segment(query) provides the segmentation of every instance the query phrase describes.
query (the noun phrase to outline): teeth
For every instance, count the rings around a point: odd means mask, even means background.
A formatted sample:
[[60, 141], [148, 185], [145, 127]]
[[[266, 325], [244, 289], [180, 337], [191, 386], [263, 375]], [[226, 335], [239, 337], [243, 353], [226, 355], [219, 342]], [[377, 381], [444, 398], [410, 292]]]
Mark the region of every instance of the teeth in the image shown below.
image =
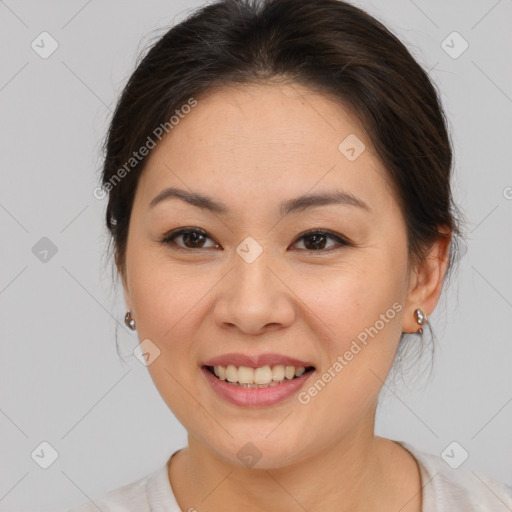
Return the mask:
[[285, 377], [285, 370], [283, 365], [276, 365], [272, 367], [272, 373], [273, 381], [283, 381]]
[[301, 376], [305, 371], [305, 367], [299, 367], [280, 365], [266, 366], [255, 368], [243, 366], [238, 367], [234, 365], [222, 366], [214, 366], [214, 373], [221, 380], [227, 380], [228, 382], [246, 387], [264, 387], [273, 386], [282, 382]]
[[293, 379], [295, 375], [295, 367], [293, 366], [286, 366], [285, 369], [285, 377], [288, 379]]
[[228, 365], [226, 369], [226, 380], [230, 382], [238, 382], [238, 370], [235, 366], [231, 365]]
[[249, 367], [243, 367], [243, 366], [238, 368], [238, 382], [241, 384], [249, 384], [254, 383], [254, 376], [255, 372], [253, 368]]
[[305, 371], [305, 367], [299, 367], [295, 369], [295, 376], [298, 377], [302, 375]]
[[257, 384], [268, 384], [273, 381], [272, 371], [270, 367], [268, 366], [263, 366], [265, 367], [260, 367], [255, 369], [254, 374], [254, 383]]

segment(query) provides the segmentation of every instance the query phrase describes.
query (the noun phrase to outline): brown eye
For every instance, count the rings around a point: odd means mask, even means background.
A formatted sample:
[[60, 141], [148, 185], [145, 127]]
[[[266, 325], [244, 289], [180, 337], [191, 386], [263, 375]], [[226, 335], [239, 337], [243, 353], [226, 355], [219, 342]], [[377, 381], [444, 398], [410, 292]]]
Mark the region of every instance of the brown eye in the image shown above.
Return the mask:
[[[308, 232], [302, 235], [298, 240], [304, 240], [304, 244], [305, 250], [310, 251], [329, 251], [333, 249], [337, 248], [336, 245], [341, 246], [345, 246], [350, 244], [340, 236], [330, 232], [326, 231], [319, 231], [317, 230]], [[333, 245], [326, 248], [329, 239], [333, 240], [338, 243]]]
[[[191, 249], [202, 249], [209, 248], [204, 245], [206, 240], [211, 239], [203, 230], [195, 228], [183, 228], [170, 233], [163, 238], [160, 242], [165, 245], [171, 245], [175, 248], [184, 250]], [[183, 245], [176, 243], [180, 238]], [[218, 247], [218, 244], [214, 244], [213, 247]]]
[[[211, 239], [204, 230], [197, 228], [181, 228], [166, 235], [159, 242], [177, 250], [193, 250], [215, 248], [221, 247]], [[299, 249], [309, 252], [329, 252], [343, 246], [347, 246], [351, 245], [348, 241], [336, 234], [328, 231], [320, 230], [313, 230], [301, 235], [297, 240], [294, 245], [303, 240], [304, 248]], [[207, 240], [212, 240], [213, 245], [207, 246], [205, 244]], [[329, 245], [329, 240], [334, 241], [334, 244]], [[176, 242], [181, 239], [181, 243]]]

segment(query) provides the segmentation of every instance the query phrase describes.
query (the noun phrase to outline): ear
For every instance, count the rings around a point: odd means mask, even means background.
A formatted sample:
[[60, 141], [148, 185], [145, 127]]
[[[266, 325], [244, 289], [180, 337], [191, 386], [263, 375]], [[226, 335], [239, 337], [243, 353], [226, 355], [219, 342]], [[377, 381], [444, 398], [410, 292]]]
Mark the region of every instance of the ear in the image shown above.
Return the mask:
[[419, 308], [429, 317], [433, 312], [436, 306], [440, 296], [449, 260], [450, 246], [452, 236], [452, 232], [447, 228], [441, 226], [438, 230], [445, 234], [446, 238], [441, 238], [435, 242], [423, 261], [410, 270], [408, 292], [402, 325], [402, 331], [408, 333], [415, 333], [422, 327], [417, 322], [416, 315], [413, 313]]

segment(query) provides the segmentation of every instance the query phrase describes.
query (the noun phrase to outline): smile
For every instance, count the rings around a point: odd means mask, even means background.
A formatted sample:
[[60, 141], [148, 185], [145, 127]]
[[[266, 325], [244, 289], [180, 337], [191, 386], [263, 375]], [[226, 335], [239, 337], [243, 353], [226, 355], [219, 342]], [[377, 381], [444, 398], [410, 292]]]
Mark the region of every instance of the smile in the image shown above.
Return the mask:
[[307, 372], [312, 371], [315, 367], [297, 367], [289, 365], [268, 365], [256, 368], [245, 366], [228, 365], [206, 366], [207, 369], [222, 381], [226, 381], [233, 385], [248, 388], [265, 388], [275, 386], [287, 381], [297, 378]]
[[298, 392], [315, 372], [314, 366], [300, 367], [277, 365], [260, 367], [256, 368], [230, 365], [224, 366], [217, 365], [215, 366], [202, 366], [201, 370], [211, 388], [217, 397], [233, 405], [245, 407], [261, 407], [274, 405], [285, 400]]

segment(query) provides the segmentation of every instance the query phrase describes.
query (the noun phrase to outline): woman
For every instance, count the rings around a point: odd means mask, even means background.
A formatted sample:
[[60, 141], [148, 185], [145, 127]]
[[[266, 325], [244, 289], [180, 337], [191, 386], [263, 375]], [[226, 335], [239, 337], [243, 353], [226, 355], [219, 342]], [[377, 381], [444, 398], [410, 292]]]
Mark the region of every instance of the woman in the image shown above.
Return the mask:
[[172, 454], [166, 465], [153, 473], [74, 510], [80, 512], [96, 510], [229, 511], [248, 510], [367, 511], [494, 511], [512, 509], [512, 500], [503, 484], [462, 467], [454, 470], [440, 457], [423, 453], [405, 443], [377, 437], [374, 432], [377, 398], [406, 334], [421, 338], [457, 256], [457, 240], [461, 230], [450, 187], [452, 153], [443, 112], [434, 86], [401, 42], [376, 20], [352, 5], [335, 0], [222, 0], [201, 9], [167, 32], [149, 51], [130, 78], [115, 111], [106, 144], [103, 190], [110, 195], [106, 215], [127, 306], [126, 324], [138, 332], [140, 353], [162, 398], [188, 432], [188, 445]]

